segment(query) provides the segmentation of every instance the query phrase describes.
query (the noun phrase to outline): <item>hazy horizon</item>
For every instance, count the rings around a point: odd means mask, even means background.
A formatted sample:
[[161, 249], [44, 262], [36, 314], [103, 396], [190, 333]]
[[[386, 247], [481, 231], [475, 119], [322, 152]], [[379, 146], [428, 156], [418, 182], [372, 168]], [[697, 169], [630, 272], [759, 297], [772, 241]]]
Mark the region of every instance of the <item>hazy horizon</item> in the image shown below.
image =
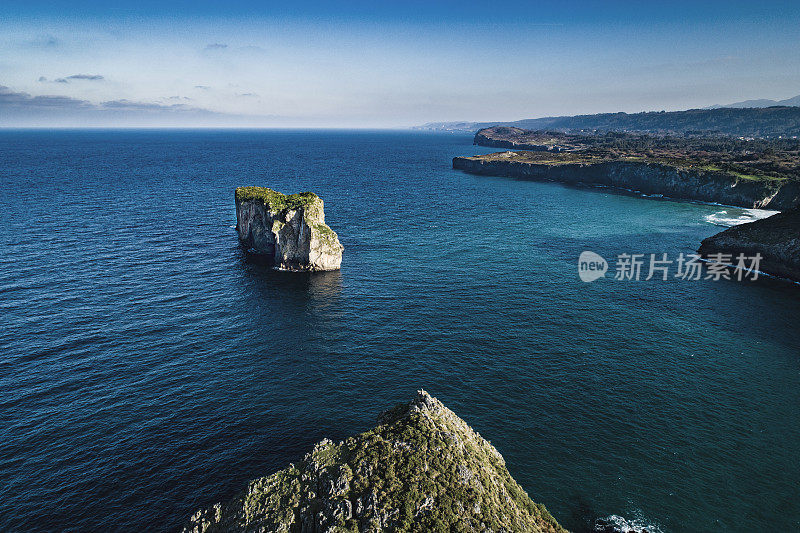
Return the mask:
[[166, 4], [147, 1], [110, 8], [93, 0], [70, 2], [4, 2], [0, 11], [0, 127], [180, 127], [402, 129], [430, 122], [471, 121], [509, 121], [539, 117], [613, 112], [668, 111], [697, 108], [752, 99], [782, 99], [800, 95], [800, 8], [790, 2], [764, 2], [756, 6], [732, 2], [687, 3], [654, 6], [623, 2], [574, 2], [568, 7], [507, 1], [499, 10], [468, 2], [407, 2], [400, 6], [375, 6], [364, 2], [269, 4], [235, 1], [220, 5], [204, 1]]

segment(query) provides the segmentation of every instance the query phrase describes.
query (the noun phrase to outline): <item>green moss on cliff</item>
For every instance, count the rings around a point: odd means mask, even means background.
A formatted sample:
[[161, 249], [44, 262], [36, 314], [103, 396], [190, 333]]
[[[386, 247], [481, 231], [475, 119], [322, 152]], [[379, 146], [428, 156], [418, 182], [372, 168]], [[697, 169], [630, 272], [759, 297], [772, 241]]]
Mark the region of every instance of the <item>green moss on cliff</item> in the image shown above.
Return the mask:
[[338, 239], [338, 234], [325, 224], [307, 221], [310, 227], [314, 230], [317, 237], [327, 246], [336, 247], [340, 246]]
[[216, 506], [194, 516], [188, 530], [202, 532], [259, 530], [291, 532], [296, 530], [331, 531], [501, 531], [560, 532], [564, 531], [542, 505], [534, 503], [510, 475], [500, 454], [484, 439], [440, 402], [421, 391], [411, 404], [399, 406], [383, 415], [379, 427], [336, 444], [324, 440], [297, 465], [251, 483], [247, 491], [227, 506]]
[[243, 187], [238, 187], [235, 192], [236, 201], [259, 200], [269, 207], [270, 211], [279, 212], [286, 210], [295, 210], [312, 205], [319, 197], [315, 194], [311, 192], [304, 192], [288, 195], [283, 194], [266, 187], [247, 186]]

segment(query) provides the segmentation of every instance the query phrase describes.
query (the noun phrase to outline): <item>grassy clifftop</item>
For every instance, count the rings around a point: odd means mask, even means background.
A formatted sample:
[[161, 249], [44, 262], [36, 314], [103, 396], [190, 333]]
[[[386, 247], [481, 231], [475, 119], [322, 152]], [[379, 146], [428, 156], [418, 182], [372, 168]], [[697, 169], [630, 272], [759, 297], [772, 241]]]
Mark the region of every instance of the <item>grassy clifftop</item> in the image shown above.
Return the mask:
[[303, 207], [307, 207], [320, 198], [312, 192], [304, 192], [288, 195], [283, 194], [266, 187], [248, 186], [238, 187], [235, 191], [235, 197], [237, 201], [259, 200], [269, 207], [270, 211], [276, 212], [280, 212], [288, 209], [295, 210]]
[[302, 461], [272, 475], [252, 481], [244, 492], [227, 505], [220, 504], [195, 514], [185, 531], [197, 532], [238, 531], [316, 532], [395, 531], [494, 531], [565, 532], [541, 504], [534, 503], [510, 475], [501, 456], [494, 447], [436, 399], [421, 390], [414, 400], [382, 414], [376, 428], [338, 443], [322, 440]]
[[547, 165], [571, 164], [591, 164], [613, 161], [636, 161], [661, 164], [683, 169], [720, 173], [740, 179], [760, 181], [800, 182], [800, 139], [741, 139], [724, 136], [687, 135], [683, 136], [657, 136], [616, 132], [601, 134], [569, 134], [547, 131], [533, 131], [510, 127], [497, 126], [481, 130], [475, 134], [475, 144], [517, 150], [514, 154], [494, 154], [480, 157], [486, 160], [504, 159]]

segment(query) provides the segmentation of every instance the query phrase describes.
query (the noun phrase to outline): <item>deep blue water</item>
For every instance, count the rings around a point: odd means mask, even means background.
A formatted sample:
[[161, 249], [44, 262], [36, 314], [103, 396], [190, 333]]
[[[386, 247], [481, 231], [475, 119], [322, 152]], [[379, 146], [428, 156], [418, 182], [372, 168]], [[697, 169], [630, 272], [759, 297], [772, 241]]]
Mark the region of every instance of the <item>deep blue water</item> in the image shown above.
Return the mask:
[[[0, 531], [176, 530], [194, 509], [233, 496], [250, 478], [265, 475], [297, 459], [322, 437], [338, 439], [372, 427], [377, 413], [425, 387], [497, 446], [516, 479], [566, 526], [579, 530], [600, 515], [636, 516], [667, 531], [787, 531], [800, 529], [800, 286], [777, 281], [579, 281], [575, 262], [583, 249], [611, 258], [622, 252], [671, 254], [694, 251], [701, 239], [720, 230], [703, 219], [721, 208], [459, 173], [449, 168], [452, 156], [492, 151], [471, 146], [470, 136], [396, 132], [158, 131], [0, 132], [0, 312]], [[233, 188], [244, 184], [265, 185], [286, 192], [313, 190], [325, 199], [327, 221], [339, 234], [345, 250], [341, 272], [312, 275], [278, 272], [244, 254], [236, 241]]]

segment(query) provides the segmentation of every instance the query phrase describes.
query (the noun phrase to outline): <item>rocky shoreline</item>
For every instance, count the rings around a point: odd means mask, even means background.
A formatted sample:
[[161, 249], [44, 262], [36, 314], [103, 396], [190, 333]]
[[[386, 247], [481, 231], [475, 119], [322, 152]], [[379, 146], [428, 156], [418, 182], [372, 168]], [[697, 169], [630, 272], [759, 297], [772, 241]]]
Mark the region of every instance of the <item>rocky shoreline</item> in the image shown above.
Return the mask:
[[479, 130], [474, 137], [474, 145], [511, 149], [505, 152], [453, 159], [453, 167], [470, 173], [559, 182], [565, 184], [602, 186], [679, 199], [751, 208], [788, 209], [800, 204], [800, 177], [796, 171], [800, 162], [800, 142], [792, 139], [747, 139], [716, 135], [655, 136], [623, 132], [593, 133], [566, 133], [555, 131], [529, 130], [513, 127], [495, 126]]
[[756, 221], [732, 227], [718, 234], [703, 240], [698, 252], [705, 257], [720, 254], [731, 255], [732, 264], [736, 262], [736, 257], [740, 254], [750, 257], [760, 254], [761, 259], [758, 271], [800, 283], [800, 207], [799, 207]]
[[623, 189], [649, 195], [660, 195], [676, 199], [697, 201], [750, 208], [787, 209], [800, 204], [800, 182], [788, 183], [739, 179], [735, 176], [719, 172], [683, 169], [665, 164], [642, 161], [604, 161], [596, 163], [547, 163], [524, 160], [512, 152], [469, 157], [454, 157], [452, 168], [474, 174], [557, 182], [572, 185], [592, 185]]
[[227, 504], [218, 504], [193, 514], [183, 533], [243, 532], [247, 531], [321, 533], [368, 531], [514, 531], [560, 533], [566, 532], [541, 504], [534, 503], [511, 476], [500, 453], [454, 413], [424, 391], [419, 391], [413, 400], [381, 414], [376, 428], [338, 443], [323, 440], [299, 462], [269, 476], [251, 481], [245, 490]]

